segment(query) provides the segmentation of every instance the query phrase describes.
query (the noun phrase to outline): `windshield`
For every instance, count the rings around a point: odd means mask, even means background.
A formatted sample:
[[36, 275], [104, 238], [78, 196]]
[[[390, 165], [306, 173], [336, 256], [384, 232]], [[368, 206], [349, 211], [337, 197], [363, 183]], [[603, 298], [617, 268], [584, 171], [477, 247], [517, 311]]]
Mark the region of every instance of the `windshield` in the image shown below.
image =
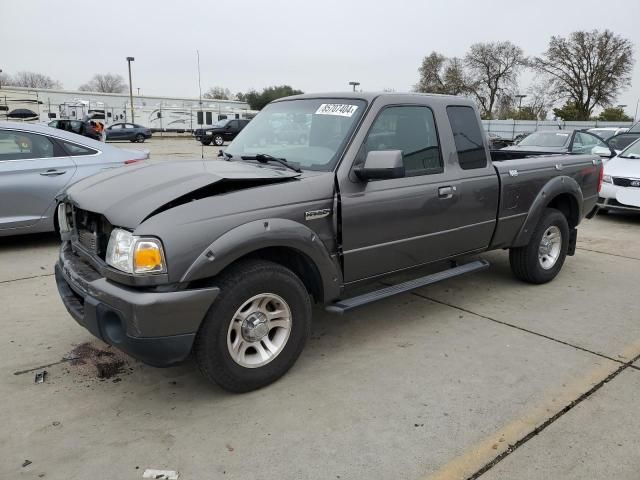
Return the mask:
[[633, 158], [640, 159], [640, 141], [636, 141], [632, 144], [622, 152], [619, 155], [619, 157], [628, 158]]
[[518, 145], [523, 146], [550, 147], [562, 147], [569, 143], [570, 135], [568, 132], [536, 132], [530, 134], [520, 141]]
[[227, 149], [226, 153], [239, 157], [263, 154], [285, 159], [289, 162], [298, 165], [303, 169], [329, 171], [333, 169], [345, 144], [363, 113], [366, 103], [362, 100], [321, 98], [323, 99], [306, 99], [283, 101], [267, 105], [240, 133]]

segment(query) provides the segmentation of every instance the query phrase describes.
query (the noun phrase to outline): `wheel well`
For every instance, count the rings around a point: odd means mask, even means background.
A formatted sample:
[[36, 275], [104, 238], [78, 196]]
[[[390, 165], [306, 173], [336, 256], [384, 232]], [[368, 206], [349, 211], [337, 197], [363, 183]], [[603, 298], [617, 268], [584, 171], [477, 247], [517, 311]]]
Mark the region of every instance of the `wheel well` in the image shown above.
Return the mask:
[[579, 219], [579, 208], [577, 200], [571, 194], [565, 193], [557, 196], [550, 201], [547, 207], [559, 210], [567, 219], [570, 228], [574, 228], [578, 225]]
[[289, 269], [298, 276], [305, 286], [308, 292], [312, 295], [315, 302], [322, 302], [324, 297], [322, 278], [318, 269], [313, 261], [305, 254], [295, 249], [287, 247], [268, 247], [250, 253], [236, 260], [226, 267], [223, 271], [233, 266], [239, 261], [253, 258], [271, 261], [279, 264]]

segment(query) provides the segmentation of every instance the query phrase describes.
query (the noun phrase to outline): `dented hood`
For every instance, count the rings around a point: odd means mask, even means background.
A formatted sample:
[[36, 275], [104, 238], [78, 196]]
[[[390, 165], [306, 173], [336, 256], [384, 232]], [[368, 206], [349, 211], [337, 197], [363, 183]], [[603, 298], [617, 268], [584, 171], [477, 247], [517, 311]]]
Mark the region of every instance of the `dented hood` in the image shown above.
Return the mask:
[[300, 174], [293, 171], [277, 169], [246, 162], [214, 160], [197, 161], [144, 162], [109, 170], [78, 182], [69, 187], [66, 193], [68, 199], [82, 209], [104, 215], [112, 225], [133, 229], [155, 212], [168, 208], [176, 202], [189, 201], [194, 194], [197, 199], [230, 189], [234, 190], [279, 182], [289, 181]]

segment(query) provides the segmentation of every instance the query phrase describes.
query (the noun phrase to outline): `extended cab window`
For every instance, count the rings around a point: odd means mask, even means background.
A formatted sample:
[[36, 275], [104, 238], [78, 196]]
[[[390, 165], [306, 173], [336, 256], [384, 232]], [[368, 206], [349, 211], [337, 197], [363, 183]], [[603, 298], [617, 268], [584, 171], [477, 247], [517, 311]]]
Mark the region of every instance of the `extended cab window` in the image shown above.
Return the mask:
[[451, 126], [457, 151], [459, 164], [462, 169], [473, 169], [486, 167], [487, 163], [487, 159], [481, 129], [475, 112], [472, 107], [462, 106], [447, 106], [447, 113]]
[[425, 106], [392, 106], [384, 109], [377, 117], [368, 134], [365, 144], [365, 154], [371, 151], [390, 150], [402, 150], [405, 169], [405, 175], [410, 176], [442, 172], [442, 162], [434, 118], [431, 109]]

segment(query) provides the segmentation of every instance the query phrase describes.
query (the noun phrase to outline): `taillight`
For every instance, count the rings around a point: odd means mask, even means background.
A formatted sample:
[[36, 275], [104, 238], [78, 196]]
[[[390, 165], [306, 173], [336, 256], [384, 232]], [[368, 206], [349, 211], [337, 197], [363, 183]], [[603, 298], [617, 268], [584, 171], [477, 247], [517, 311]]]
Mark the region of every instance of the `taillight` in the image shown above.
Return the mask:
[[603, 181], [604, 173], [604, 167], [603, 163], [600, 163], [599, 176], [598, 181], [598, 185], [597, 192], [600, 193]]
[[142, 160], [138, 159], [130, 159], [125, 161], [124, 164], [127, 165], [133, 164], [138, 162]]

